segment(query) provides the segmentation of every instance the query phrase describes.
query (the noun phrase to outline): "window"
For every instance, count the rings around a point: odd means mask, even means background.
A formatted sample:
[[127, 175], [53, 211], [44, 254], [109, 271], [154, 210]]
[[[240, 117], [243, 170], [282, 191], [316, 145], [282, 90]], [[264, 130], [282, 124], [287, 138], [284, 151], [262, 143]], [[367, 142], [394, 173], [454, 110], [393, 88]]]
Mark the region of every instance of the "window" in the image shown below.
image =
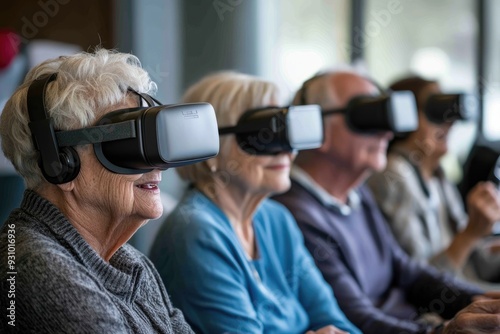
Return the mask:
[[[363, 34], [366, 64], [373, 77], [386, 85], [403, 76], [413, 73], [431, 79], [438, 79], [444, 92], [475, 92], [477, 78], [476, 69], [478, 25], [476, 14], [476, 1], [468, 0], [442, 0], [438, 1], [428, 0], [367, 0], [365, 12], [365, 29], [353, 33]], [[444, 160], [444, 166], [450, 177], [456, 181], [460, 178], [460, 168], [456, 158], [464, 161], [475, 138], [477, 127], [473, 122], [455, 124], [451, 132], [449, 141], [450, 153]], [[500, 80], [500, 71], [496, 71], [495, 80]], [[500, 10], [500, 3], [495, 2], [495, 6]], [[496, 103], [500, 103], [500, 97], [497, 97]]]
[[482, 126], [484, 138], [490, 141], [500, 141], [500, 42], [500, 23], [497, 18], [500, 13], [500, 1], [486, 1], [485, 19], [487, 23], [486, 39], [485, 43], [486, 47], [485, 54], [485, 76], [481, 83], [484, 89], [483, 122]]
[[331, 0], [300, 2], [285, 0], [280, 0], [275, 2], [265, 2], [265, 6], [261, 6], [262, 13], [258, 17], [265, 23], [257, 26], [264, 27], [260, 32], [260, 39], [264, 44], [261, 62], [261, 73], [281, 86], [287, 88], [290, 93], [294, 93], [304, 81], [312, 76], [317, 72], [326, 68], [349, 62], [349, 25], [351, 5], [349, 0]]

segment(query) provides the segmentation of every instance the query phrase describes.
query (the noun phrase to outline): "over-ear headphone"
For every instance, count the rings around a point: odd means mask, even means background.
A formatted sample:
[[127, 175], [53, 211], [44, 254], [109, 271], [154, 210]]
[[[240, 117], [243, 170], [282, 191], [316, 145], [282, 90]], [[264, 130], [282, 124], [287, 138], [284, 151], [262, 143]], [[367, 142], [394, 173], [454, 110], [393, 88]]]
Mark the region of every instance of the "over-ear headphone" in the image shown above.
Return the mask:
[[31, 131], [33, 143], [40, 156], [38, 162], [40, 168], [43, 175], [47, 181], [53, 184], [61, 184], [69, 182], [75, 179], [80, 170], [80, 160], [78, 154], [74, 148], [70, 147], [59, 147], [56, 138], [53, 121], [53, 118], [48, 116], [45, 101], [46, 90], [49, 83], [57, 79], [57, 73], [52, 73], [41, 77], [37, 79], [29, 86], [27, 96], [27, 103], [29, 119], [30, 120], [29, 127]]

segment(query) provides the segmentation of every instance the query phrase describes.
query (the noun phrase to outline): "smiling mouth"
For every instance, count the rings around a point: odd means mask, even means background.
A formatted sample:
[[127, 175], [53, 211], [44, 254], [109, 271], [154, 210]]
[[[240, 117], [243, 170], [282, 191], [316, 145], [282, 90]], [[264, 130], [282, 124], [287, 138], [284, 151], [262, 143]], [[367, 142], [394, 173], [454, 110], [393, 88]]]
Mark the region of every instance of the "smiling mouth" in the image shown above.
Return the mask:
[[267, 169], [276, 170], [280, 170], [289, 169], [290, 167], [290, 165], [286, 165], [285, 164], [281, 165], [276, 165], [268, 166]]
[[159, 190], [159, 187], [158, 182], [147, 182], [149, 183], [145, 183], [137, 185], [135, 186], [143, 190], [150, 191], [155, 191]]

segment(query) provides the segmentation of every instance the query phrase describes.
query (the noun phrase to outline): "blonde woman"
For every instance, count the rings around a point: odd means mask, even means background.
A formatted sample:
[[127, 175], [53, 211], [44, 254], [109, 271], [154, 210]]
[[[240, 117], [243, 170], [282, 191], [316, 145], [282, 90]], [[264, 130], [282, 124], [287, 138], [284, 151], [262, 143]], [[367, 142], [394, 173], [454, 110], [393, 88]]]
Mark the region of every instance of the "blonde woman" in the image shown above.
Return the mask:
[[[306, 249], [301, 235], [291, 214], [279, 204], [269, 199], [270, 195], [285, 191], [290, 187], [289, 170], [295, 154], [284, 152], [274, 155], [251, 155], [239, 148], [234, 135], [221, 136], [220, 153], [216, 158], [177, 170], [180, 175], [191, 183], [191, 187], [161, 229], [152, 248], [151, 258], [157, 267], [175, 303], [183, 310], [189, 323], [199, 333], [304, 333], [310, 330], [319, 333], [361, 333], [346, 318], [339, 308], [332, 291], [323, 279]], [[224, 72], [208, 76], [192, 86], [184, 96], [184, 101], [210, 102], [215, 108], [220, 128], [234, 125], [246, 110], [278, 104], [278, 90], [274, 84], [248, 75]]]

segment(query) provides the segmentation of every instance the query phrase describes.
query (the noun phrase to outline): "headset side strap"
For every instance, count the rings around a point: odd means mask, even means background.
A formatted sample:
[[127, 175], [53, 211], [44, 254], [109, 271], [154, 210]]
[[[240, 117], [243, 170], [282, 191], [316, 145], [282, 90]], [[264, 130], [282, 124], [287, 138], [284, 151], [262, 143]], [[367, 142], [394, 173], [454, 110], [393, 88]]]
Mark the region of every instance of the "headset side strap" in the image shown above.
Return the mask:
[[63, 147], [99, 143], [124, 139], [135, 138], [136, 136], [136, 123], [134, 119], [122, 122], [96, 126], [82, 129], [73, 130], [56, 132], [56, 135], [59, 147]]

